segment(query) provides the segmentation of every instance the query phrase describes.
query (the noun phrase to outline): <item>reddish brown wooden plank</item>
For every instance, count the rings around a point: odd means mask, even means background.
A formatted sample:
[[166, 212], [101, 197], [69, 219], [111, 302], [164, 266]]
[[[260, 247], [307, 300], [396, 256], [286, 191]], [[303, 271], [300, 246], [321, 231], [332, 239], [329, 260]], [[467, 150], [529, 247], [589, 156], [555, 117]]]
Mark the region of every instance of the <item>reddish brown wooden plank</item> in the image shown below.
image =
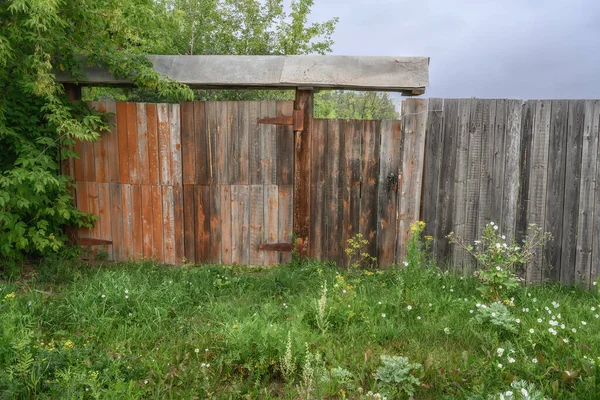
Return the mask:
[[242, 123], [240, 129], [248, 132], [248, 143], [249, 148], [248, 152], [249, 162], [249, 178], [248, 183], [252, 185], [257, 184], [262, 184], [261, 177], [262, 165], [260, 156], [261, 152], [261, 146], [259, 132], [259, 126], [257, 122], [260, 110], [260, 102], [246, 102], [245, 105], [246, 110], [245, 117], [239, 121]]
[[[98, 197], [98, 206], [99, 204], [98, 213], [99, 221], [101, 221], [100, 226], [99, 239], [108, 240], [112, 242], [112, 225], [110, 201], [110, 192], [109, 183], [98, 183], [98, 187], [97, 191]], [[113, 259], [113, 247], [112, 244], [104, 248], [108, 254], [109, 259]]]
[[250, 102], [238, 102], [237, 126], [234, 125], [232, 129], [236, 129], [236, 133], [233, 136], [237, 142], [237, 147], [239, 150], [239, 162], [240, 166], [238, 183], [246, 185], [249, 183], [250, 170], [250, 159], [249, 146], [250, 130], [249, 132], [250, 123], [249, 119], [253, 117], [249, 113], [250, 108], [249, 107]]
[[180, 118], [181, 122], [181, 137], [182, 167], [182, 176], [184, 184], [194, 184], [196, 180], [196, 151], [194, 128], [194, 102], [185, 102], [180, 105], [181, 114]]
[[[342, 162], [343, 174], [342, 192], [343, 200], [342, 212], [343, 217], [342, 222], [342, 245], [345, 249], [349, 239], [353, 238], [359, 231], [360, 201], [360, 183], [361, 165], [360, 158], [361, 154], [362, 125], [362, 121], [347, 120], [343, 122], [341, 130], [344, 143], [344, 150]], [[349, 258], [345, 254], [343, 264], [346, 268], [349, 264]]]
[[249, 253], [249, 263], [252, 265], [264, 265], [264, 252], [259, 250], [258, 249], [258, 245], [263, 244], [264, 218], [264, 193], [262, 185], [251, 185], [249, 189], [250, 205], [249, 232], [250, 230], [249, 244], [250, 248]]
[[366, 247], [367, 252], [374, 257], [377, 255], [377, 229], [378, 185], [380, 132], [381, 124], [379, 121], [363, 121], [362, 139], [362, 166], [361, 179], [362, 183], [361, 190], [361, 205], [359, 225], [359, 231], [369, 243]]
[[149, 180], [150, 184], [155, 185], [160, 184], [160, 170], [158, 140], [158, 129], [157, 108], [156, 104], [146, 104], [146, 124], [148, 143], [148, 154]]
[[143, 251], [143, 258], [147, 260], [152, 259], [153, 253], [153, 237], [154, 233], [153, 228], [153, 217], [152, 194], [152, 189], [150, 185], [141, 185], [142, 220], [142, 229], [143, 243], [142, 247]]
[[[276, 147], [277, 165], [276, 169], [278, 185], [293, 185], [294, 151], [294, 138], [293, 127], [289, 126], [278, 126], [276, 129]], [[294, 112], [293, 107], [293, 102], [289, 101], [279, 101], [276, 105], [276, 112], [278, 116], [285, 115], [290, 115]]]
[[308, 238], [310, 223], [310, 188], [311, 176], [310, 166], [313, 112], [313, 93], [309, 90], [297, 90], [294, 105], [294, 110], [302, 110], [304, 113], [304, 131], [294, 131], [294, 195], [293, 199], [294, 209], [294, 232], [297, 236], [300, 252], [306, 251], [310, 244], [305, 243]]
[[[293, 239], [293, 187], [290, 185], [279, 185], [278, 188], [279, 222], [279, 229], [278, 238], [279, 242], [292, 243]], [[289, 253], [280, 253], [279, 258], [279, 264], [285, 264], [292, 261], [292, 255]]]
[[117, 102], [117, 129], [118, 137], [119, 159], [119, 183], [129, 183], [129, 157], [127, 125], [127, 103], [121, 102]]
[[210, 186], [206, 185], [199, 185], [195, 187], [195, 214], [196, 218], [195, 223], [195, 239], [196, 263], [206, 263], [210, 262], [210, 235], [211, 223], [210, 200]]
[[[278, 189], [276, 185], [264, 185], [264, 227], [265, 227], [263, 244], [278, 243], [279, 206], [278, 201]], [[279, 257], [277, 253], [271, 251], [265, 253], [265, 264], [270, 265], [277, 265]]]
[[222, 263], [222, 239], [221, 202], [221, 193], [219, 185], [212, 185], [210, 189], [210, 247], [209, 251], [211, 263], [218, 264]]
[[315, 119], [313, 122], [312, 147], [311, 163], [310, 167], [311, 171], [311, 193], [310, 205], [311, 213], [311, 222], [309, 230], [309, 243], [310, 251], [309, 253], [312, 258], [321, 259], [325, 252], [326, 247], [325, 238], [326, 229], [325, 208], [325, 180], [327, 161], [327, 154], [325, 150], [326, 144], [326, 137], [328, 121], [323, 119]]
[[[187, 262], [192, 263], [196, 263], [195, 242], [196, 234], [195, 230], [196, 210], [194, 196], [195, 189], [194, 185], [183, 184], [183, 218], [184, 230], [183, 234], [184, 238], [184, 256]], [[192, 176], [195, 180], [195, 175]]]
[[139, 183], [139, 159], [137, 137], [137, 110], [136, 103], [128, 102], [127, 105], [127, 131], [129, 175], [129, 183], [134, 184]]
[[161, 186], [151, 186], [152, 196], [152, 209], [153, 213], [152, 218], [153, 240], [152, 249], [152, 258], [156, 261], [162, 262], [164, 259], [164, 239], [163, 228], [164, 224], [163, 213], [163, 203]]
[[174, 231], [175, 263], [180, 265], [185, 257], [185, 246], [184, 237], [185, 233], [184, 228], [184, 221], [183, 186], [173, 186], [174, 219]]
[[214, 143], [214, 173], [214, 182], [218, 184], [228, 184], [228, 162], [227, 155], [228, 131], [228, 117], [227, 110], [228, 106], [227, 102], [207, 102], [207, 124], [210, 135], [211, 147]]
[[[76, 196], [77, 208], [81, 211], [85, 213], [89, 213], [89, 199], [87, 182], [76, 182]], [[91, 229], [87, 228], [81, 228], [78, 232], [78, 237], [82, 238], [86, 237], [90, 237], [91, 233]]]
[[[108, 152], [109, 150], [107, 141], [107, 137], [111, 132], [103, 131], [99, 133], [100, 137], [94, 144], [96, 180], [96, 182], [109, 182], [109, 167]], [[106, 102], [97, 102], [96, 106], [96, 110], [102, 113], [106, 113]]]
[[243, 197], [241, 189], [246, 186], [236, 185], [231, 185], [231, 219], [232, 223], [231, 232], [231, 249], [232, 259], [231, 263], [235, 265], [242, 263], [242, 253], [243, 233], [244, 201], [247, 201], [247, 195], [245, 200]]
[[160, 183], [164, 185], [171, 185], [173, 181], [172, 179], [171, 162], [170, 134], [168, 104], [157, 104], [158, 138], [158, 152], [160, 175]]
[[[261, 176], [260, 178], [262, 183], [267, 184], [275, 184], [277, 180], [276, 175], [277, 158], [276, 149], [276, 126], [260, 124], [258, 129], [261, 147], [260, 148]], [[276, 102], [272, 101], [260, 101], [260, 115], [263, 117], [271, 117], [276, 115]]]
[[146, 185], [150, 183], [149, 158], [148, 122], [148, 117], [146, 111], [146, 105], [143, 103], [136, 103], [137, 125], [137, 147], [139, 155], [139, 183]]
[[194, 102], [194, 133], [196, 150], [195, 159], [195, 177], [196, 175], [195, 183], [205, 185], [210, 184], [211, 172], [211, 159], [209, 137], [206, 124], [206, 115], [205, 102]]
[[173, 193], [173, 186], [162, 186], [163, 218], [164, 224], [163, 228], [164, 252], [164, 262], [171, 265], [176, 263], [175, 242], [174, 204]]
[[135, 260], [141, 260], [143, 257], [143, 237], [144, 239], [143, 230], [142, 207], [141, 190], [140, 185], [131, 185], [131, 199], [132, 207], [131, 211], [132, 215], [132, 237], [133, 247], [132, 258]]
[[243, 144], [243, 135], [240, 134], [238, 118], [239, 118], [239, 103], [232, 101], [227, 103], [227, 116], [226, 120], [227, 126], [226, 130], [228, 138], [227, 146], [228, 170], [228, 184], [239, 184], [240, 182], [241, 170], [248, 167], [243, 164], [242, 153], [241, 155]]
[[343, 151], [343, 141], [341, 141], [340, 120], [328, 120], [327, 125], [327, 140], [326, 151], [327, 165], [325, 185], [325, 210], [327, 227], [325, 236], [325, 249], [328, 260], [335, 262], [341, 265], [344, 257], [342, 239], [342, 193], [341, 188], [342, 180], [340, 163]]
[[81, 156], [83, 168], [83, 180], [85, 181], [92, 182], [96, 180], [95, 173], [95, 162], [94, 143], [87, 141], [83, 141], [81, 145]]
[[228, 265], [232, 264], [232, 228], [231, 205], [231, 189], [229, 185], [220, 185], [220, 199], [221, 203], [220, 208], [221, 215], [220, 217], [221, 229], [222, 263]]
[[272, 243], [268, 244], [263, 244], [258, 246], [258, 249], [263, 251], [272, 252], [291, 252], [293, 249], [293, 244], [291, 243]]
[[133, 236], [133, 215], [132, 208], [131, 185], [127, 184], [123, 184], [121, 191], [121, 200], [123, 232], [123, 260], [132, 260], [134, 251]]
[[111, 206], [110, 210], [111, 224], [111, 229], [113, 245], [113, 259], [119, 261], [123, 261], [123, 216], [121, 204], [121, 193], [122, 185], [118, 183], [109, 183], [110, 201]]
[[106, 103], [107, 121], [110, 126], [110, 132], [107, 132], [104, 137], [107, 146], [108, 180], [110, 182], [119, 182], [119, 155], [118, 138], [116, 108], [116, 102], [112, 101], [107, 101]]
[[170, 104], [168, 109], [169, 111], [170, 144], [170, 157], [172, 180], [172, 185], [182, 186], [182, 170], [181, 139], [180, 116], [180, 108], [179, 104]]
[[73, 175], [75, 181], [84, 181], [84, 173], [83, 160], [82, 155], [83, 157], [82, 150], [83, 144], [80, 140], [76, 140], [74, 147], [74, 151], [78, 154], [78, 157], [74, 159], [74, 164], [73, 162], [74, 168]]
[[90, 232], [90, 237], [95, 238], [100, 238], [100, 227], [103, 222], [99, 217], [98, 189], [96, 182], [87, 182], [86, 186], [87, 186], [88, 212], [94, 215], [98, 218]]

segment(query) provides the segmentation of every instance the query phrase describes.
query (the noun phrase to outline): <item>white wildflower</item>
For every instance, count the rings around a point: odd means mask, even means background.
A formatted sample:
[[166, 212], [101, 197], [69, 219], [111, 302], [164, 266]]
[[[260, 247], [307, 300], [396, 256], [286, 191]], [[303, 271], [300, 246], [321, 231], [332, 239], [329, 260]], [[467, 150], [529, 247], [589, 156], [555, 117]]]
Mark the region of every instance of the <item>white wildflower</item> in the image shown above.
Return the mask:
[[412, 310], [412, 306], [410, 305], [408, 305], [407, 308], [407, 310], [410, 310], [408, 311]]
[[496, 350], [498, 357], [502, 357], [503, 354], [505, 350], [503, 348], [499, 348]]
[[530, 328], [529, 331], [532, 335], [534, 333], [534, 329], [532, 328]]

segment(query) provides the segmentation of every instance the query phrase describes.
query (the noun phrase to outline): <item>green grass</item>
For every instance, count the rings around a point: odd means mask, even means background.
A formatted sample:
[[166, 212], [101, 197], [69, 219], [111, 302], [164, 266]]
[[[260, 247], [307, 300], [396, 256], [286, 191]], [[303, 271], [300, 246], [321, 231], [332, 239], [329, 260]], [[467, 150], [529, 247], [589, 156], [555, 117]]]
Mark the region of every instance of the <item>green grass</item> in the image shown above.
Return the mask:
[[[598, 399], [600, 355], [600, 300], [597, 293], [561, 286], [523, 286], [512, 293], [514, 306], [507, 306], [511, 317], [520, 319], [515, 333], [489, 322], [477, 323], [473, 317], [481, 311], [477, 280], [412, 265], [381, 271], [343, 271], [324, 263], [310, 262], [267, 269], [211, 266], [169, 268], [147, 263], [77, 265], [66, 262], [51, 262], [26, 279], [0, 282], [0, 390], [2, 398], [292, 398], [308, 392], [315, 398], [366, 398], [367, 391], [382, 392], [390, 388], [374, 378], [383, 354], [407, 357], [410, 363], [421, 363], [422, 368], [414, 372], [421, 382], [414, 395], [418, 399], [486, 398], [493, 393], [506, 392], [514, 379], [531, 382], [547, 397], [558, 399]], [[280, 367], [290, 335], [294, 373], [284, 377]], [[323, 326], [317, 323], [317, 302], [322, 296], [324, 283], [328, 288]], [[556, 336], [548, 331], [552, 314], [558, 322]], [[330, 371], [339, 366], [349, 372], [343, 379]], [[305, 367], [307, 348], [311, 355], [312, 367], [308, 372]], [[312, 379], [312, 388], [306, 389], [308, 379]], [[499, 358], [497, 348], [505, 349]]]

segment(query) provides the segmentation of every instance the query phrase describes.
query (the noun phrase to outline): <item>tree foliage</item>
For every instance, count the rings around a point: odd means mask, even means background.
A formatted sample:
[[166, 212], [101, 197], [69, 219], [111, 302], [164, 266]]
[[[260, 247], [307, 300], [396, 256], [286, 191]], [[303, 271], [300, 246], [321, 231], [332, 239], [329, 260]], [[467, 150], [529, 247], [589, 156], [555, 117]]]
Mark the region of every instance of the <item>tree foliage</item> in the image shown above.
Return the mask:
[[382, 120], [383, 119], [398, 119], [399, 117], [394, 104], [389, 94], [385, 92], [368, 92], [346, 91], [326, 91], [316, 94], [314, 112], [316, 118], [366, 119]]

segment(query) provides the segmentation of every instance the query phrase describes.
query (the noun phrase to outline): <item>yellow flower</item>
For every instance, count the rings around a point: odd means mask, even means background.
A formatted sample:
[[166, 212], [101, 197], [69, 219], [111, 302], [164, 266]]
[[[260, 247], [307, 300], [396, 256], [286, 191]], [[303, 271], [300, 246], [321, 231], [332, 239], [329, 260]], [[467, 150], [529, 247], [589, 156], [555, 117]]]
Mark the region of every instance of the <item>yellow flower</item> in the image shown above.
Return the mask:
[[14, 299], [15, 297], [15, 292], [13, 292], [8, 294], [3, 298], [8, 299]]
[[431, 241], [433, 240], [433, 236], [427, 235], [424, 237], [426, 239], [424, 240]]
[[68, 349], [69, 349], [69, 350], [74, 348], [74, 345], [72, 341], [69, 340], [67, 341], [63, 344], [63, 348]]

